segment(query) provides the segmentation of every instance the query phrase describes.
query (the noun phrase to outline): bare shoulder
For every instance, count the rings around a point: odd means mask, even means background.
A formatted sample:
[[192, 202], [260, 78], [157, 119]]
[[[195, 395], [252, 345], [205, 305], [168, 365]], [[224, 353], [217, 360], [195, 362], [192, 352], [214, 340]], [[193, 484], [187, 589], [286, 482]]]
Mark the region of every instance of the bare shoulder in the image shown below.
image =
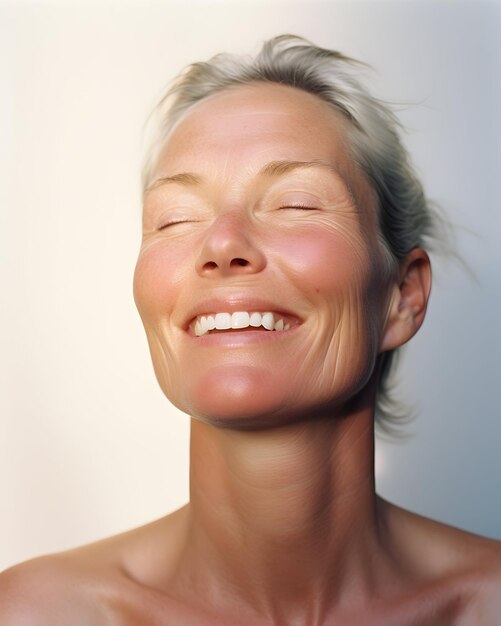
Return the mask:
[[432, 573], [451, 572], [463, 570], [473, 571], [495, 571], [501, 560], [501, 541], [476, 534], [416, 513], [379, 498], [380, 505], [388, 532], [395, 538], [403, 552], [407, 552], [417, 563], [421, 562], [431, 569]]
[[454, 626], [470, 626], [474, 624], [484, 626], [498, 626], [501, 613], [501, 541], [483, 536], [437, 521], [407, 510], [383, 500], [384, 515], [388, 529], [396, 540], [400, 554], [405, 554], [406, 561], [412, 564], [413, 571], [418, 574], [417, 578], [425, 581], [425, 588], [429, 589], [432, 595], [461, 608], [458, 620], [454, 622]]
[[71, 615], [73, 625], [84, 624], [97, 617], [94, 603], [89, 602], [89, 589], [85, 587], [84, 576], [71, 566], [71, 561], [61, 555], [54, 555], [37, 558], [17, 565], [0, 574], [0, 624], [7, 626], [48, 626], [65, 617]]
[[[143, 602], [146, 584], [141, 584], [142, 570], [147, 583], [150, 568], [160, 559], [165, 567], [168, 554], [159, 555], [158, 536], [165, 540], [177, 515], [172, 514], [162, 520], [89, 544], [70, 550], [33, 559], [10, 568], [0, 574], [0, 626], [53, 626], [57, 624], [70, 624], [74, 626], [111, 626], [142, 623], [131, 616], [134, 606]], [[139, 572], [139, 585], [134, 572]]]
[[455, 626], [470, 626], [474, 624], [481, 626], [496, 626], [500, 623], [501, 609], [501, 559], [497, 559], [496, 567], [494, 567], [482, 577], [474, 593], [471, 594], [470, 599]]
[[117, 536], [74, 549], [29, 560], [8, 569], [0, 574], [0, 625], [5, 626], [53, 626], [59, 624], [107, 626], [114, 623], [112, 616], [113, 599], [124, 578], [120, 569], [120, 552], [119, 547], [122, 543], [122, 536]]

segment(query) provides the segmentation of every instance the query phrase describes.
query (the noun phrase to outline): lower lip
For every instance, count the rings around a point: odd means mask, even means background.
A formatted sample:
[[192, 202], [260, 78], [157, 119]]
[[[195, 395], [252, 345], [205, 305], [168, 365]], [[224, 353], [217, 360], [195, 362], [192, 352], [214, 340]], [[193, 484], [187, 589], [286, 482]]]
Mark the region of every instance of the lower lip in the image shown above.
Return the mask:
[[235, 347], [243, 345], [256, 344], [261, 344], [287, 337], [293, 333], [299, 328], [300, 323], [285, 331], [265, 331], [254, 331], [226, 332], [209, 333], [199, 336], [191, 335], [187, 333], [190, 339], [200, 346], [218, 346]]

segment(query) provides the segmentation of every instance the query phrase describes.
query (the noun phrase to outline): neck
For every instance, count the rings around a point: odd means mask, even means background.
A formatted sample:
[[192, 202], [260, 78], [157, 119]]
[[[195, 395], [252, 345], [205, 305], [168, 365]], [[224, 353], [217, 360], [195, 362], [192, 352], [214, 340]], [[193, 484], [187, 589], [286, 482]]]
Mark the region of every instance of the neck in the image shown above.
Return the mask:
[[297, 610], [310, 616], [327, 611], [327, 604], [350, 604], [371, 596], [380, 580], [384, 549], [381, 529], [381, 506], [375, 492], [374, 471], [374, 437], [372, 408], [364, 408], [342, 418], [327, 416], [267, 430], [245, 431], [217, 427], [192, 419], [189, 522], [185, 563], [190, 564], [190, 585], [213, 586], [210, 593], [219, 596], [221, 589], [229, 590], [237, 600], [253, 607], [261, 614], [286, 617]]

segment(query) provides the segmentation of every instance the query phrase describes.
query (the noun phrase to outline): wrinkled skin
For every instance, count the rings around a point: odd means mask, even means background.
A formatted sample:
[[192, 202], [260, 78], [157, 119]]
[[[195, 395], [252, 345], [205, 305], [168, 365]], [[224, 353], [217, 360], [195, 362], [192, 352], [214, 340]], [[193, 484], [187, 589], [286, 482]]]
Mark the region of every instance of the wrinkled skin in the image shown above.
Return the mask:
[[[208, 179], [205, 185], [160, 184], [146, 194], [144, 210], [144, 237], [135, 278], [135, 297], [146, 328], [158, 379], [166, 395], [182, 410], [201, 420], [260, 428], [290, 422], [292, 412], [307, 418], [312, 408], [325, 401], [339, 404], [365, 386], [374, 368], [382, 337], [386, 298], [372, 199], [342, 147], [342, 118], [329, 110], [330, 129], [323, 119], [313, 142], [311, 120], [292, 120], [288, 109], [273, 110], [266, 104], [263, 112], [256, 111], [255, 100], [246, 98], [238, 113], [226, 114], [236, 94], [232, 92], [201, 104], [177, 127], [163, 153], [158, 170], [164, 176], [182, 172], [197, 172]], [[230, 297], [240, 293], [264, 297], [283, 305], [304, 320], [301, 330], [287, 340], [243, 348], [221, 350], [203, 349], [196, 351], [181, 328], [187, 309], [210, 296]], [[279, 160], [310, 162], [315, 159], [333, 165], [339, 175], [324, 166], [298, 168], [279, 176], [258, 176], [261, 167]], [[304, 93], [297, 94], [325, 116], [327, 105]], [[360, 206], [356, 205], [349, 187], [360, 188]], [[187, 220], [158, 231], [166, 221]], [[245, 93], [253, 93], [257, 87], [247, 87]], [[236, 259], [246, 260], [246, 265], [237, 264]], [[312, 209], [293, 208], [304, 204]]]
[[[347, 122], [316, 96], [281, 85], [256, 84], [227, 90], [197, 104], [178, 122], [167, 140], [144, 199], [143, 239], [134, 280], [134, 296], [145, 326], [157, 378], [166, 396], [191, 418], [190, 503], [155, 523], [95, 544], [21, 565], [0, 576], [1, 624], [53, 624], [55, 617], [71, 624], [245, 624], [373, 626], [497, 624], [501, 561], [500, 543], [446, 526], [399, 508], [376, 495], [374, 484], [374, 411], [380, 355], [407, 342], [423, 323], [432, 278], [426, 252], [414, 249], [395, 272], [389, 272], [377, 239], [377, 214], [372, 189], [352, 161], [347, 146]], [[219, 343], [205, 344], [186, 331], [187, 316], [211, 296], [230, 301], [237, 295], [263, 298], [292, 312], [302, 322], [293, 332], [264, 337], [261, 329], [249, 343]]]

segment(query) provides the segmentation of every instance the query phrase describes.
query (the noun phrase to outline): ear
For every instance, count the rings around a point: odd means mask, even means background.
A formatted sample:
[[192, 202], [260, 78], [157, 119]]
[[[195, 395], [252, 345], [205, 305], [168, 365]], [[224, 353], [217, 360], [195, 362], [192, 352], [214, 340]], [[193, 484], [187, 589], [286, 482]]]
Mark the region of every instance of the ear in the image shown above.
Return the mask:
[[424, 320], [431, 288], [431, 265], [427, 252], [420, 248], [414, 248], [400, 265], [399, 278], [392, 289], [385, 323], [380, 351], [384, 352], [395, 349], [409, 341], [420, 328]]

